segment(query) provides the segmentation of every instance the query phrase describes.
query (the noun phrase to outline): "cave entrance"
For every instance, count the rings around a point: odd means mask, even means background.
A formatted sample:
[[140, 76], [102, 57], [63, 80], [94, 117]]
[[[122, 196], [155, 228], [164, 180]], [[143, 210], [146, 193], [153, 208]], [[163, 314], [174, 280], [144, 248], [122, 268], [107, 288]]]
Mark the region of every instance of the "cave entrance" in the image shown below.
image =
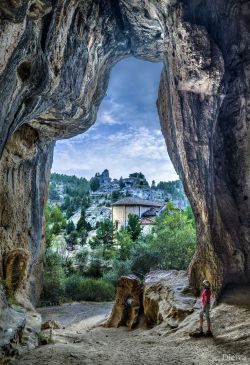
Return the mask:
[[[46, 209], [47, 228], [46, 237], [48, 248], [45, 259], [45, 286], [41, 303], [58, 303], [63, 292], [72, 300], [87, 300], [110, 299], [112, 288], [109, 284], [106, 290], [107, 282], [114, 284], [119, 276], [127, 274], [134, 274], [142, 278], [148, 271], [156, 269], [186, 269], [194, 253], [195, 239], [195, 225], [190, 206], [182, 185], [168, 156], [165, 141], [161, 131], [156, 105], [157, 96], [162, 64], [143, 61], [131, 57], [120, 62], [113, 68], [106, 95], [100, 107], [95, 125], [82, 135], [66, 140], [59, 141], [55, 147], [49, 196], [49, 204]], [[91, 292], [84, 289], [88, 279]], [[99, 289], [94, 285], [103, 285]]]

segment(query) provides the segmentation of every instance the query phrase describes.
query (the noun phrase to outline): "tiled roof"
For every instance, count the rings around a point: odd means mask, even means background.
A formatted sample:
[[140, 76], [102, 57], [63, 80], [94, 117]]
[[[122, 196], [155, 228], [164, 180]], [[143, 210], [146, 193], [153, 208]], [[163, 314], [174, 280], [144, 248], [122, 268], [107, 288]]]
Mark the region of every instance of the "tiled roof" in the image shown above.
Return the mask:
[[139, 206], [158, 207], [162, 207], [164, 204], [154, 201], [139, 198], [127, 197], [122, 199], [121, 199], [111, 205], [114, 206], [124, 206], [122, 205], [131, 206]]
[[152, 217], [156, 216], [158, 212], [159, 212], [161, 207], [152, 207], [146, 211], [142, 214], [142, 217]]

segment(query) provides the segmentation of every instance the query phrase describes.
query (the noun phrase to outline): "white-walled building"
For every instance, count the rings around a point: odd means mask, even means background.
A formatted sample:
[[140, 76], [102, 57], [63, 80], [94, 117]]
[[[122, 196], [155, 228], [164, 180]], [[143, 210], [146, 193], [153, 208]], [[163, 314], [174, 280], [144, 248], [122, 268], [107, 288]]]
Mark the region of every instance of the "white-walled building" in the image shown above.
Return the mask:
[[163, 204], [158, 202], [136, 198], [131, 197], [127, 197], [120, 200], [112, 204], [112, 220], [114, 225], [116, 229], [120, 229], [123, 226], [127, 226], [128, 222], [128, 214], [135, 214], [141, 219], [145, 212], [146, 212], [153, 208], [155, 209], [155, 214], [156, 216], [158, 211], [162, 208]]

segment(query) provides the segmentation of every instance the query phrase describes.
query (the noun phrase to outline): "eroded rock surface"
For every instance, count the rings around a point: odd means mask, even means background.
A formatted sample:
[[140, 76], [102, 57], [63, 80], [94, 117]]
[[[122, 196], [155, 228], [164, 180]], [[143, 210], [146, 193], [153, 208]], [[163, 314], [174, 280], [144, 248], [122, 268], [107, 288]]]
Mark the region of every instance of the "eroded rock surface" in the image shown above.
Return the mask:
[[30, 299], [34, 304], [39, 296], [41, 284], [42, 259], [44, 248], [43, 216], [55, 140], [70, 137], [88, 129], [95, 121], [97, 111], [106, 91], [110, 72], [113, 65], [123, 58], [133, 56], [152, 61], [163, 61], [164, 65], [159, 91], [158, 106], [162, 128], [170, 156], [183, 182], [197, 221], [197, 251], [190, 267], [189, 277], [192, 285], [198, 288], [204, 276], [211, 281], [214, 291], [218, 294], [227, 283], [236, 282], [248, 283], [250, 279], [250, 249], [249, 226], [250, 178], [249, 125], [250, 117], [249, 84], [250, 62], [249, 51], [250, 13], [248, 1], [232, 0], [160, 0], [84, 0], [34, 0], [4, 1], [0, 3], [0, 149], [1, 153], [0, 178], [0, 275], [4, 275], [4, 258], [11, 250], [22, 249], [29, 252], [25, 270], [25, 280], [21, 296], [14, 292], [15, 299], [25, 298], [24, 303], [28, 308]]
[[177, 328], [180, 322], [193, 312], [196, 306], [197, 302], [192, 290], [189, 285], [188, 277], [185, 271], [178, 271], [174, 270], [170, 271], [159, 270], [148, 273], [142, 283], [134, 276], [124, 276], [119, 279], [117, 283], [116, 297], [112, 312], [107, 320], [104, 324], [105, 327], [113, 327], [126, 326], [130, 329], [146, 325], [150, 326], [162, 323], [163, 322], [171, 328]]
[[134, 274], [129, 276], [123, 276], [118, 279], [116, 290], [116, 294], [115, 303], [113, 307], [112, 312], [108, 319], [103, 326], [108, 327], [113, 327], [126, 326], [130, 329], [134, 328], [138, 324], [139, 320], [139, 316], [143, 313], [142, 304], [142, 286], [140, 281]]
[[196, 303], [196, 299], [193, 294], [192, 290], [189, 286], [188, 277], [184, 271], [165, 271], [160, 271], [151, 272], [145, 276], [143, 287], [143, 308], [145, 317], [148, 324], [158, 324], [163, 322], [174, 328], [178, 327], [178, 324], [189, 314], [193, 313]]

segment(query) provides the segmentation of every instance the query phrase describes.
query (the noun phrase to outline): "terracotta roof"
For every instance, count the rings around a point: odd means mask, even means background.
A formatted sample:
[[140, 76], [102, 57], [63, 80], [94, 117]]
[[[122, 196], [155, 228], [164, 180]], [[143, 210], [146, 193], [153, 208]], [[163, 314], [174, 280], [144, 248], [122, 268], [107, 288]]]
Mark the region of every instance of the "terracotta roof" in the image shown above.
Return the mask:
[[141, 218], [140, 220], [140, 224], [143, 225], [150, 225], [154, 224], [154, 223], [153, 219], [147, 218]]
[[127, 197], [122, 199], [121, 199], [111, 205], [114, 206], [124, 206], [122, 205], [131, 206], [141, 206], [158, 207], [162, 207], [164, 204], [154, 201], [142, 199], [140, 198]]

